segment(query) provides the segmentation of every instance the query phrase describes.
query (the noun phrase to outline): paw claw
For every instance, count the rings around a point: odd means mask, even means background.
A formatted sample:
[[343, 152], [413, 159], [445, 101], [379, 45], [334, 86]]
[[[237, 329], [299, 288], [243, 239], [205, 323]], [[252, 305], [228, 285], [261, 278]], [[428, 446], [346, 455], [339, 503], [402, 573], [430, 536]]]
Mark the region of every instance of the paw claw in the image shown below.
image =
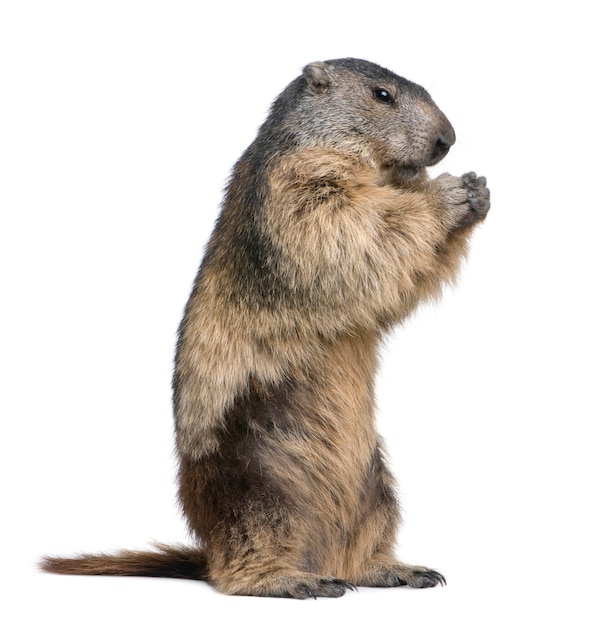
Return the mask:
[[416, 588], [425, 588], [434, 587], [438, 585], [445, 586], [446, 582], [445, 577], [440, 573], [434, 570], [428, 569], [415, 570], [409, 578], [406, 584]]
[[353, 591], [357, 588], [352, 584], [343, 580], [331, 578], [321, 578], [315, 581], [307, 581], [295, 586], [291, 591], [286, 594], [294, 598], [301, 599], [324, 597], [330, 597], [334, 598], [341, 597], [347, 591]]

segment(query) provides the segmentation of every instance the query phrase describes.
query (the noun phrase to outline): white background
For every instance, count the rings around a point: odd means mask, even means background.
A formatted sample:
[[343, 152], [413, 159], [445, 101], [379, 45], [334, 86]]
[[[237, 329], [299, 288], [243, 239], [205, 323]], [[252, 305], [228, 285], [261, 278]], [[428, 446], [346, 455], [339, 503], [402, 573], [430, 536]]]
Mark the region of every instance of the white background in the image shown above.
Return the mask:
[[[607, 624], [606, 401], [606, 227], [606, 33], [598, 2], [349, 2], [168, 2], [119, 0], [31, 2], [20, 0], [0, 4], [0, 188], [1, 354], [2, 606], [4, 624], [262, 624], [324, 624], [396, 621], [409, 624]], [[489, 177], [493, 209], [476, 235], [459, 283], [437, 304], [423, 308], [387, 341], [378, 388], [378, 427], [386, 438], [406, 514], [399, 549], [403, 559], [441, 569], [449, 586], [431, 590], [360, 590], [338, 600], [298, 601], [223, 597], [202, 582], [61, 577], [37, 573], [33, 564], [40, 554], [146, 547], [151, 540], [187, 541], [174, 499], [170, 381], [176, 329], [232, 164], [253, 138], [272, 100], [307, 62], [351, 55], [375, 61], [427, 87], [457, 129], [458, 143], [434, 172], [474, 170]]]

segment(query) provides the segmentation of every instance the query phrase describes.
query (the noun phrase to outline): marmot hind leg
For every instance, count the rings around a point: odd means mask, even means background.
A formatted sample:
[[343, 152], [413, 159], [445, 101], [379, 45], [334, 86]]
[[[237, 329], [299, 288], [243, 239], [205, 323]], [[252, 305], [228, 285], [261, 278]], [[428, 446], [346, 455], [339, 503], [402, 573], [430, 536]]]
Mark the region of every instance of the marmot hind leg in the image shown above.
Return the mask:
[[355, 588], [351, 583], [339, 577], [339, 573], [325, 568], [310, 570], [306, 568], [306, 550], [301, 538], [301, 523], [294, 514], [275, 504], [270, 512], [262, 510], [259, 504], [248, 503], [241, 511], [235, 510], [230, 525], [218, 524], [210, 535], [207, 545], [209, 556], [209, 582], [221, 592], [231, 595], [282, 597], [301, 599], [321, 597], [341, 597], [347, 590]]
[[221, 592], [230, 595], [281, 597], [301, 599], [321, 597], [339, 597], [354, 586], [350, 582], [340, 579], [335, 571], [305, 570], [305, 551], [293, 526], [298, 526], [297, 520], [281, 513], [277, 506], [271, 516], [249, 509], [249, 515], [239, 515], [233, 519], [230, 527], [217, 526], [208, 541], [209, 558], [209, 582]]
[[282, 597], [302, 599], [321, 597], [340, 597], [348, 590], [354, 588], [352, 584], [335, 576], [329, 571], [305, 571], [305, 524], [295, 505], [279, 486], [268, 480], [261, 480], [260, 466], [248, 457], [230, 456], [228, 451], [212, 463], [206, 461], [194, 462], [182, 456], [180, 471], [180, 496], [185, 515], [194, 534], [203, 545], [208, 556], [208, 581], [220, 592], [231, 595]]
[[380, 446], [376, 452], [366, 493], [376, 492], [377, 497], [368, 503], [367, 515], [362, 518], [357, 534], [351, 540], [351, 552], [360, 555], [360, 559], [354, 567], [349, 568], [349, 578], [355, 585], [373, 587], [391, 587], [406, 585], [415, 588], [424, 588], [445, 585], [446, 581], [442, 574], [430, 568], [409, 565], [396, 560], [393, 555], [393, 549], [396, 542], [396, 532], [399, 521], [399, 506], [394, 493], [392, 476], [387, 467]]

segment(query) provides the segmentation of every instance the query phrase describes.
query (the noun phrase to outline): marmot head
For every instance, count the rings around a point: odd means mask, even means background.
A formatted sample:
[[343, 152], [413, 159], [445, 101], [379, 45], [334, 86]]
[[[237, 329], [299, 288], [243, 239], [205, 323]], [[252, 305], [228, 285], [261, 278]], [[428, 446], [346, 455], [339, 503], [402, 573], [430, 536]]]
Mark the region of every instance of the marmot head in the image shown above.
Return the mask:
[[290, 133], [291, 140], [302, 146], [324, 145], [357, 153], [370, 159], [380, 168], [396, 168], [407, 171], [413, 176], [422, 168], [438, 163], [447, 153], [455, 141], [455, 131], [445, 115], [441, 112], [425, 89], [371, 62], [350, 58], [311, 63], [306, 66], [301, 74], [275, 102], [276, 122]]

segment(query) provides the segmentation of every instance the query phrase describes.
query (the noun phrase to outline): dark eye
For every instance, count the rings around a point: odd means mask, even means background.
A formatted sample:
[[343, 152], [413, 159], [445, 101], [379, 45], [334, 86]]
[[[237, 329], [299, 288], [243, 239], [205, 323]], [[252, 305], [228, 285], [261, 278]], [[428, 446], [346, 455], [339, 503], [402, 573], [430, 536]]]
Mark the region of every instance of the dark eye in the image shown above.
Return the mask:
[[373, 92], [375, 99], [382, 103], [387, 104], [391, 104], [395, 102], [394, 98], [392, 96], [389, 91], [383, 88], [376, 88]]

